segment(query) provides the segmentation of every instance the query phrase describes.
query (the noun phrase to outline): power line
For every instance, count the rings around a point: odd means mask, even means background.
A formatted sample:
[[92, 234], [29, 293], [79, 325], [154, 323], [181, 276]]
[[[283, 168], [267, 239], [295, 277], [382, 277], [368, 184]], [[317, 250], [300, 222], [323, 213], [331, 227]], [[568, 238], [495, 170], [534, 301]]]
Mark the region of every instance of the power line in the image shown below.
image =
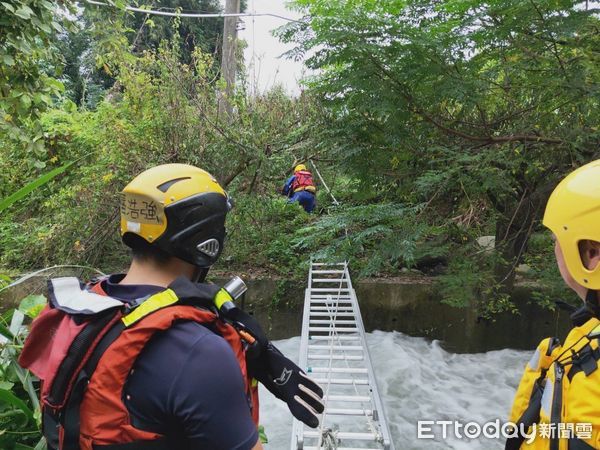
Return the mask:
[[[144, 14], [173, 17], [194, 18], [215, 18], [238, 17], [247, 17], [268, 16], [277, 18], [291, 22], [300, 22], [297, 20], [273, 13], [258, 13], [254, 12], [250, 13], [238, 13], [234, 14], [220, 13], [182, 13], [163, 11], [133, 7], [131, 6], [125, 6], [125, 10]], [[85, 0], [88, 4], [100, 6], [114, 6], [107, 3], [91, 0]]]

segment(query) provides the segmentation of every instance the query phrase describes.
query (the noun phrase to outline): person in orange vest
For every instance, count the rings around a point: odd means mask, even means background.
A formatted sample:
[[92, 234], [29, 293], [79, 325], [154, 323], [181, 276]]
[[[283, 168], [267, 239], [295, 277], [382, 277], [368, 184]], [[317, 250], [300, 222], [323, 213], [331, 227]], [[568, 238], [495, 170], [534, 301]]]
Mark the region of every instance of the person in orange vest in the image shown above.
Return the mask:
[[306, 212], [310, 213], [314, 210], [316, 203], [315, 199], [316, 193], [316, 189], [311, 172], [307, 170], [306, 166], [304, 164], [300, 164], [295, 167], [293, 175], [289, 177], [284, 186], [282, 191], [283, 195], [289, 196], [289, 203], [298, 202], [303, 207]]
[[21, 366], [27, 368], [40, 379], [43, 431], [50, 450], [172, 450], [176, 449], [245, 450], [262, 450], [258, 430], [258, 381], [286, 404], [295, 417], [312, 427], [319, 426], [318, 414], [323, 412], [322, 389], [270, 343], [255, 320], [235, 306], [232, 295], [225, 289], [202, 281], [222, 252], [225, 235], [225, 218], [231, 207], [230, 199], [214, 177], [199, 168], [182, 164], [168, 164], [149, 169], [136, 177], [122, 190], [120, 207], [122, 240], [132, 250], [133, 258], [127, 273], [110, 275], [85, 284], [73, 277], [53, 279], [49, 284], [49, 304], [33, 323], [19, 360]]
[[516, 425], [506, 443], [505, 450], [575, 450], [600, 449], [600, 242], [600, 160], [596, 160], [574, 171], [558, 184], [548, 201], [542, 223], [551, 231], [555, 242], [555, 256], [560, 273], [564, 281], [582, 301], [580, 307], [572, 307], [571, 319], [573, 326], [562, 344], [557, 337], [545, 338], [539, 345], [525, 369], [515, 397], [510, 415], [510, 421]]

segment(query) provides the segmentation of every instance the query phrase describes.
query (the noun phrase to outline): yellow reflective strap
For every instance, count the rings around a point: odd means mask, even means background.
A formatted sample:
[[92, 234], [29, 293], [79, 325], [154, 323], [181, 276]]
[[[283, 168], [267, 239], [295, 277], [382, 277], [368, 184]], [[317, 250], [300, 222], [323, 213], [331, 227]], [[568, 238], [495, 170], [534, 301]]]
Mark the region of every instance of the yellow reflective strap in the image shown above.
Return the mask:
[[592, 330], [588, 336], [591, 338], [598, 336], [600, 336], [600, 324], [599, 324]]
[[253, 388], [257, 386], [258, 386], [258, 380], [257, 380], [254, 378], [252, 378], [251, 383], [251, 387]]
[[153, 295], [142, 303], [134, 310], [121, 319], [127, 328], [128, 327], [155, 311], [175, 303], [179, 300], [175, 293], [170, 289], [166, 289], [166, 290]]
[[213, 301], [217, 309], [221, 309], [224, 303], [231, 301], [233, 301], [233, 299], [229, 293], [224, 289], [220, 289], [215, 296]]

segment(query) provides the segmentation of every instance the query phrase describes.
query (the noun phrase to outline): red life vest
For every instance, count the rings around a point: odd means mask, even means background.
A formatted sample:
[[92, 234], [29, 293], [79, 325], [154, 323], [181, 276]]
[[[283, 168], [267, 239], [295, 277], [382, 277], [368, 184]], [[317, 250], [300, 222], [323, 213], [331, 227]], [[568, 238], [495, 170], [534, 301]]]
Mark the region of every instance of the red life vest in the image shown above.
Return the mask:
[[[132, 450], [168, 449], [167, 437], [160, 434], [141, 430], [131, 424], [129, 413], [123, 401], [123, 388], [138, 356], [155, 333], [169, 329], [176, 321], [192, 321], [205, 325], [223, 337], [234, 351], [244, 379], [254, 421], [258, 426], [258, 388], [247, 372], [244, 344], [235, 328], [221, 321], [213, 311], [197, 307], [193, 301], [180, 302], [176, 287], [172, 287], [150, 297], [131, 312], [123, 313], [123, 308], [113, 308], [85, 320], [64, 312], [64, 305], [46, 308], [34, 322], [19, 361], [22, 366], [28, 368], [42, 380], [41, 399], [44, 423], [44, 436], [60, 450], [66, 450], [121, 449], [123, 445], [132, 444]], [[97, 282], [88, 292], [112, 301]], [[73, 359], [73, 347], [81, 354]], [[75, 423], [80, 423], [78, 430], [73, 428]], [[72, 366], [65, 373], [64, 366]], [[88, 338], [82, 338], [87, 329]]]
[[311, 172], [302, 170], [304, 171], [299, 171], [294, 173], [294, 179], [291, 187], [293, 192], [296, 192], [304, 190], [314, 193], [316, 192], [316, 188], [314, 184], [313, 179]]

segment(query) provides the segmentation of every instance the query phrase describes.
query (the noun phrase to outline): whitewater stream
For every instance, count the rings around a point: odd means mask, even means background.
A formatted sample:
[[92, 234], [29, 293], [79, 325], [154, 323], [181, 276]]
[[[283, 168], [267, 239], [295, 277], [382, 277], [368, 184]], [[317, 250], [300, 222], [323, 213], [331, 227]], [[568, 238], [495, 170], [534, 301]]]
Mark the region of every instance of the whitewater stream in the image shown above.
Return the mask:
[[[456, 354], [445, 351], [438, 342], [394, 332], [375, 331], [366, 335], [375, 372], [396, 450], [425, 450], [448, 449], [491, 450], [504, 448], [504, 441], [482, 437], [478, 439], [457, 439], [450, 436], [445, 440], [438, 436], [434, 439], [417, 440], [417, 421], [422, 420], [459, 420], [464, 423], [473, 422], [481, 424], [498, 419], [506, 420], [521, 373], [532, 352], [507, 349], [473, 354]], [[264, 450], [285, 450], [290, 448], [292, 418], [285, 404], [277, 400], [268, 391], [261, 389], [261, 423], [264, 427], [269, 440]], [[299, 336], [275, 342], [277, 346], [287, 355], [297, 362], [300, 342]], [[433, 433], [441, 436], [441, 429], [433, 427]]]

